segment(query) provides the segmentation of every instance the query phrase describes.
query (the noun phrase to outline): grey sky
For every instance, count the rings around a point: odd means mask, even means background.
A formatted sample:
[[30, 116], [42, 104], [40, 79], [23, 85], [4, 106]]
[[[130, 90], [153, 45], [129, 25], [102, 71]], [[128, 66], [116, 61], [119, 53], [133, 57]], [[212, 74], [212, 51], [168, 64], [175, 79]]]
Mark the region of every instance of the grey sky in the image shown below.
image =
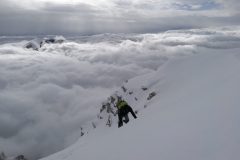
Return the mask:
[[238, 10], [240, 6], [237, 0], [230, 0], [226, 1], [222, 0], [170, 0], [166, 1], [162, 0], [87, 0], [30, 0], [0, 0], [0, 35], [9, 35], [54, 34], [90, 34], [112, 32], [120, 32], [127, 33], [138, 32], [142, 33], [151, 32], [157, 32], [170, 29], [192, 28], [196, 28], [214, 26], [223, 26], [238, 25], [240, 22], [240, 14]]

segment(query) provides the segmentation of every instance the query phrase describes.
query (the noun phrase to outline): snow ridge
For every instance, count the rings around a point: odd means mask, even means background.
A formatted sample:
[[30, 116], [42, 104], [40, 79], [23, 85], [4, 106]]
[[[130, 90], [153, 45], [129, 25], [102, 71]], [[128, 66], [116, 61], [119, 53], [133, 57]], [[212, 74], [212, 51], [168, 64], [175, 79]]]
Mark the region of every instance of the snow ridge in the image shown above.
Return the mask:
[[[115, 125], [107, 130], [106, 127], [97, 127], [94, 131], [80, 139], [73, 145], [63, 151], [42, 160], [76, 160], [80, 158], [87, 160], [102, 159], [110, 160], [114, 159], [118, 160], [123, 159], [137, 159], [141, 160], [150, 159], [183, 160], [183, 159], [210, 160], [214, 159], [223, 160], [229, 159], [233, 160], [239, 158], [240, 138], [240, 129], [238, 124], [240, 119], [238, 114], [240, 111], [239, 106], [240, 102], [238, 97], [240, 93], [240, 87], [239, 83], [240, 79], [239, 71], [240, 63], [239, 53], [213, 53], [209, 54], [203, 54], [171, 61], [167, 65], [155, 72], [134, 78], [125, 83], [122, 88], [116, 93], [122, 95], [133, 107], [139, 111], [137, 120], [130, 120], [129, 124], [119, 128]], [[149, 102], [147, 99], [148, 95], [153, 91], [157, 93]], [[103, 126], [107, 126], [104, 122]]]

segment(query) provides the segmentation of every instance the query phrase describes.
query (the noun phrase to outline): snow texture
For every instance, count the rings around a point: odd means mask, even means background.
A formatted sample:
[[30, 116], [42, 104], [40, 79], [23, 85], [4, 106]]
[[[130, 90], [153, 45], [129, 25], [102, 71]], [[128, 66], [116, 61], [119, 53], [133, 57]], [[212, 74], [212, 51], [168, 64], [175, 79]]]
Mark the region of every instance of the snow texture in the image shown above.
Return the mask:
[[[152, 159], [177, 160], [191, 159], [200, 160], [210, 160], [214, 159], [221, 160], [234, 160], [239, 158], [240, 139], [239, 116], [240, 109], [239, 104], [240, 84], [239, 86], [240, 77], [239, 73], [240, 63], [239, 53], [212, 53], [210, 54], [201, 54], [186, 58], [171, 61], [165, 66], [157, 71], [146, 76], [140, 76], [131, 80], [126, 84], [126, 88], [134, 90], [137, 95], [141, 96], [142, 102], [136, 102], [128, 95], [128, 101], [135, 108], [141, 109], [137, 120], [131, 120], [130, 123], [121, 128], [117, 128], [117, 125], [107, 130], [102, 126], [84, 137], [79, 139], [75, 144], [60, 152], [41, 160], [76, 160], [80, 159], [89, 160], [101, 159], [110, 160], [114, 159], [119, 160], [124, 159], [128, 160], [135, 159], [141, 160]], [[142, 82], [150, 90], [154, 90], [157, 94], [150, 102], [146, 100], [146, 96], [141, 89]], [[149, 106], [143, 110], [145, 104]]]

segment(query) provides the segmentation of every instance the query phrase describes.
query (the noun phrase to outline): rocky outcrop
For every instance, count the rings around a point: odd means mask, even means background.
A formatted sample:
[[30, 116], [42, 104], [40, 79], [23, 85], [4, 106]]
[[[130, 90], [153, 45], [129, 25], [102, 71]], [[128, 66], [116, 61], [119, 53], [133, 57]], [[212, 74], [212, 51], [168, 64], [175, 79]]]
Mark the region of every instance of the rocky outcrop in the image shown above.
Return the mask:
[[27, 160], [27, 159], [24, 155], [20, 155], [16, 157], [15, 156], [15, 160]]
[[148, 97], [147, 100], [151, 100], [155, 95], [156, 97], [156, 92], [151, 92]]
[[0, 160], [27, 160], [27, 158], [23, 155], [19, 155], [15, 157], [7, 157], [4, 152], [1, 152], [0, 155]]
[[53, 38], [51, 38], [35, 39], [30, 41], [24, 45], [24, 48], [29, 49], [35, 50], [37, 51], [46, 44], [60, 44], [64, 42], [65, 40], [65, 38], [61, 36], [57, 36]]
[[35, 40], [33, 40], [24, 45], [24, 48], [29, 49], [35, 50], [38, 51], [40, 47], [40, 44]]

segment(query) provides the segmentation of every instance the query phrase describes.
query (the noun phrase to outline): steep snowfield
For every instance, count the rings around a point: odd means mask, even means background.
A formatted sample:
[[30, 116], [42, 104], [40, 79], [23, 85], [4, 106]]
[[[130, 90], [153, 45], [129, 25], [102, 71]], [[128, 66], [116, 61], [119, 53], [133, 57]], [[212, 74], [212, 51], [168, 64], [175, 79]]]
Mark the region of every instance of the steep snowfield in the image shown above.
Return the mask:
[[[41, 160], [78, 160], [82, 159], [87, 160], [144, 160], [149, 159], [172, 160], [235, 160], [240, 158], [239, 147], [240, 149], [240, 129], [239, 125], [240, 119], [239, 97], [240, 93], [240, 54], [230, 50], [225, 50], [233, 53], [218, 53], [200, 54], [185, 58], [181, 58], [173, 60], [156, 71], [147, 75], [136, 77], [124, 85], [129, 90], [134, 91], [135, 96], [142, 100], [135, 101], [129, 96], [125, 95], [131, 105], [139, 110], [138, 119], [134, 120], [132, 118], [128, 124], [119, 129], [115, 124], [112, 128], [107, 128], [100, 125], [93, 131], [79, 139], [76, 143], [64, 150]], [[146, 100], [147, 93], [154, 91], [158, 94], [150, 100]], [[143, 85], [149, 88], [144, 92], [140, 89]], [[147, 104], [146, 108], [142, 107]]]

